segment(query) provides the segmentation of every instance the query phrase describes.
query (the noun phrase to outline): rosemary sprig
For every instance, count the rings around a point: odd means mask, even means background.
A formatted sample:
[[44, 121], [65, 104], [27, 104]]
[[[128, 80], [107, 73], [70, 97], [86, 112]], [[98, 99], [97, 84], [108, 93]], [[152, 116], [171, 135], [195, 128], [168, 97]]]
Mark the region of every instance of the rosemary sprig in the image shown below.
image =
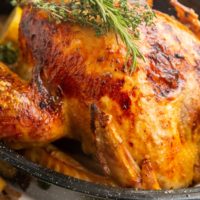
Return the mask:
[[108, 33], [110, 31], [114, 31], [118, 35], [119, 35], [122, 41], [126, 45], [127, 51], [127, 58], [133, 57], [132, 58], [130, 69], [130, 73], [133, 72], [137, 64], [137, 58], [144, 58], [134, 41], [139, 38], [138, 26], [143, 23], [147, 25], [152, 24], [155, 14], [148, 6], [144, 6], [141, 9], [141, 5], [137, 4], [134, 7], [130, 7], [127, 2], [127, 0], [121, 0], [117, 3], [114, 2], [114, 0], [72, 0], [65, 4], [63, 0], [59, 3], [50, 2], [43, 0], [33, 0], [29, 1], [25, 0], [14, 0], [12, 1], [15, 5], [18, 4], [32, 4], [32, 6], [38, 9], [42, 9], [48, 12], [50, 16], [54, 18], [58, 22], [63, 22], [68, 21], [73, 23], [77, 23], [83, 26], [88, 26], [93, 28], [96, 32], [98, 36]]

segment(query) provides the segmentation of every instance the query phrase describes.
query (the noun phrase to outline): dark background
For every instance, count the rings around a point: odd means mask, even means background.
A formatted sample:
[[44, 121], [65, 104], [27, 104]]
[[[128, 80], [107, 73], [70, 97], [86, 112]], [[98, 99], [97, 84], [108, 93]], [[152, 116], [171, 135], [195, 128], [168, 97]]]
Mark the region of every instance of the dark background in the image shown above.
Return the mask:
[[[154, 8], [161, 11], [169, 14], [176, 15], [176, 12], [175, 11], [169, 3], [169, 0], [154, 0]], [[179, 0], [179, 2], [189, 7], [194, 9], [198, 14], [200, 14], [200, 10], [198, 1], [200, 1], [200, 0]]]
[[9, 3], [9, 0], [0, 0], [0, 14], [5, 14], [9, 13], [12, 9], [12, 7]]

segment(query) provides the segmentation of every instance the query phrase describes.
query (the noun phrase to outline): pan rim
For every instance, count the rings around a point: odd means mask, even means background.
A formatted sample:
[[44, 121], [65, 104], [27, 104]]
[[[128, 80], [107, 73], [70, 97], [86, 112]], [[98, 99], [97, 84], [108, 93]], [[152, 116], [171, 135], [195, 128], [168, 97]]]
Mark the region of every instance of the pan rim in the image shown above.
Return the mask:
[[152, 199], [157, 199], [168, 200], [172, 199], [181, 200], [196, 200], [200, 198], [200, 187], [196, 187], [183, 189], [169, 190], [143, 190], [127, 189], [110, 187], [88, 182], [58, 173], [52, 170], [42, 167], [37, 164], [27, 160], [21, 155], [17, 153], [9, 148], [2, 142], [0, 142], [0, 159], [4, 161], [34, 177], [41, 180], [51, 184], [56, 185], [63, 188], [86, 195], [94, 197], [110, 199], [122, 199], [133, 200]]

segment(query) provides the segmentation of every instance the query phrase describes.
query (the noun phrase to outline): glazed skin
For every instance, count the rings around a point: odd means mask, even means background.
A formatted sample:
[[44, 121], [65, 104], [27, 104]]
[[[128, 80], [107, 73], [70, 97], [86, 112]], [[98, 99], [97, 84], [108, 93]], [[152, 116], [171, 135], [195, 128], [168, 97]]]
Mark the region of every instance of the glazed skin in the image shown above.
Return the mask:
[[33, 70], [31, 83], [24, 82], [7, 69], [4, 65], [0, 64], [0, 126], [1, 138], [17, 146], [41, 145], [65, 136], [81, 141], [84, 152], [97, 158], [105, 172], [121, 186], [148, 189], [165, 189], [187, 187], [193, 182], [200, 181], [199, 145], [200, 83], [199, 79], [200, 73], [200, 42], [187, 28], [168, 16], [158, 12], [154, 25], [148, 27], [140, 26], [141, 36], [137, 44], [141, 52], [145, 57], [145, 61], [139, 59], [136, 70], [131, 74], [126, 71], [126, 48], [113, 32], [98, 38], [93, 30], [66, 23], [57, 24], [49, 19], [46, 13], [29, 8], [25, 8], [20, 27], [20, 44], [24, 59]]

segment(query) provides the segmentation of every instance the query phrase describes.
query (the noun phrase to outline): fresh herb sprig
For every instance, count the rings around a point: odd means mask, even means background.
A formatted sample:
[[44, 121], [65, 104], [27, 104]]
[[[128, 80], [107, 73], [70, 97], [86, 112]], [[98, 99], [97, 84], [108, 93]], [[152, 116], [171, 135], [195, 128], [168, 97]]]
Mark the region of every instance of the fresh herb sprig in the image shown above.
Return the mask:
[[110, 31], [114, 31], [118, 35], [119, 35], [122, 41], [126, 45], [127, 51], [127, 56], [128, 60], [131, 56], [130, 74], [133, 72], [137, 64], [137, 58], [144, 58], [134, 41], [139, 38], [139, 33], [138, 28], [140, 24], [144, 23], [148, 25], [152, 24], [155, 15], [153, 11], [147, 6], [143, 6], [143, 8], [138, 4], [133, 7], [128, 5], [127, 0], [120, 0], [116, 4], [114, 0], [72, 0], [66, 3], [62, 0], [60, 3], [50, 2], [43, 0], [33, 0], [29, 1], [21, 0], [15, 0], [11, 1], [16, 5], [17, 4], [32, 4], [32, 6], [38, 9], [42, 9], [48, 12], [50, 16], [58, 22], [63, 22], [68, 21], [73, 23], [77, 23], [83, 26], [87, 26], [91, 27], [96, 31], [97, 35], [104, 35]]

